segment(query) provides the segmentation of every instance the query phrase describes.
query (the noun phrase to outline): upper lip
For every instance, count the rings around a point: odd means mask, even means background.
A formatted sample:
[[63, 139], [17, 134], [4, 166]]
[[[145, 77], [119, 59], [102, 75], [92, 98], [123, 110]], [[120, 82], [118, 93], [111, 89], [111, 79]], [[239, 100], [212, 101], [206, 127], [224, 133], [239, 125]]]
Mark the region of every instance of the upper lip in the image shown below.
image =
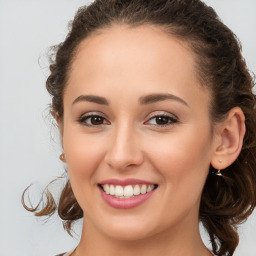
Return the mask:
[[156, 183], [148, 181], [138, 179], [130, 178], [119, 180], [121, 179], [117, 179], [111, 178], [113, 179], [107, 179], [100, 182], [98, 183], [102, 185], [107, 184], [119, 185], [124, 186], [129, 185], [142, 184], [151, 185], [155, 185]]

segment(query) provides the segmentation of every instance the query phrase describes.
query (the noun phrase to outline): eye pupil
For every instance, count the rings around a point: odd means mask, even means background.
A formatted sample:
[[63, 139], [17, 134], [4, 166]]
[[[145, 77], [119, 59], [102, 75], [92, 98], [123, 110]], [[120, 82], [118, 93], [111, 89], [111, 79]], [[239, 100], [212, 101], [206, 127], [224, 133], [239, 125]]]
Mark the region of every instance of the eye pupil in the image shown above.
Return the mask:
[[159, 117], [156, 117], [156, 123], [160, 125], [167, 124], [169, 120], [168, 117], [161, 116], [157, 116]]
[[91, 117], [91, 122], [94, 126], [95, 125], [103, 124], [103, 118], [99, 116], [95, 116]]

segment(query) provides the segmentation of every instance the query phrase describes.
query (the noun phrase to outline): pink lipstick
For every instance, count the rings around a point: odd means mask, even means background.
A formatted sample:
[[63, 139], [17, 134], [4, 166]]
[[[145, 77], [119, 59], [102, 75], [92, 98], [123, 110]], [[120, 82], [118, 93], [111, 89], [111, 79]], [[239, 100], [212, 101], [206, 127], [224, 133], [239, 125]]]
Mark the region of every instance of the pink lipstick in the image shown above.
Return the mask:
[[147, 181], [135, 179], [127, 179], [123, 180], [113, 179], [109, 179], [100, 182], [98, 187], [101, 195], [103, 199], [109, 206], [120, 209], [128, 209], [133, 208], [140, 205], [150, 198], [154, 193], [158, 185]]

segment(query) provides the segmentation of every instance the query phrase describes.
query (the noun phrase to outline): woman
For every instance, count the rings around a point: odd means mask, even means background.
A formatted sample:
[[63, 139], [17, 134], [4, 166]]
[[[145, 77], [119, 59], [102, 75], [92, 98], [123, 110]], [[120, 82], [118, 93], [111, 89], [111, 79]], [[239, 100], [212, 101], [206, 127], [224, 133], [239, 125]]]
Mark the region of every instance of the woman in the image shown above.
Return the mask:
[[255, 136], [254, 128], [256, 124], [255, 99], [252, 89], [254, 82], [248, 71], [235, 36], [218, 18], [214, 10], [198, 0], [97, 0], [90, 5], [79, 9], [66, 40], [56, 48], [56, 58], [50, 66], [51, 73], [47, 80], [47, 89], [52, 96], [52, 114], [56, 120], [61, 134], [63, 150], [60, 159], [67, 164], [69, 178], [57, 205], [49, 192], [44, 209], [26, 208], [39, 216], [52, 215], [58, 207], [58, 214], [64, 221], [65, 228], [70, 232], [72, 222], [83, 217], [84, 222], [81, 240], [76, 249], [63, 255], [81, 256], [100, 255], [178, 255], [213, 255], [202, 242], [199, 231], [200, 220], [209, 234], [213, 253], [217, 255], [233, 255], [239, 241], [236, 227], [252, 213], [256, 203]]

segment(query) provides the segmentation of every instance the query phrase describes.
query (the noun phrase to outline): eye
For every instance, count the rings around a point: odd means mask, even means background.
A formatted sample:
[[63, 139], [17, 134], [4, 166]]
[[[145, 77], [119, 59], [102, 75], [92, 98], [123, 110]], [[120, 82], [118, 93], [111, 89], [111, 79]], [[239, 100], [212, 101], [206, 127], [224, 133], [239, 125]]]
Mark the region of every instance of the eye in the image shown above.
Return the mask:
[[146, 123], [146, 124], [155, 125], [153, 126], [158, 126], [162, 127], [169, 126], [173, 125], [178, 122], [178, 121], [177, 117], [176, 117], [172, 115], [163, 114], [161, 115], [156, 115], [150, 118]]
[[86, 126], [92, 127], [95, 126], [101, 126], [106, 124], [110, 124], [103, 116], [96, 114], [87, 114], [89, 115], [85, 115], [81, 117], [78, 121], [80, 123]]

